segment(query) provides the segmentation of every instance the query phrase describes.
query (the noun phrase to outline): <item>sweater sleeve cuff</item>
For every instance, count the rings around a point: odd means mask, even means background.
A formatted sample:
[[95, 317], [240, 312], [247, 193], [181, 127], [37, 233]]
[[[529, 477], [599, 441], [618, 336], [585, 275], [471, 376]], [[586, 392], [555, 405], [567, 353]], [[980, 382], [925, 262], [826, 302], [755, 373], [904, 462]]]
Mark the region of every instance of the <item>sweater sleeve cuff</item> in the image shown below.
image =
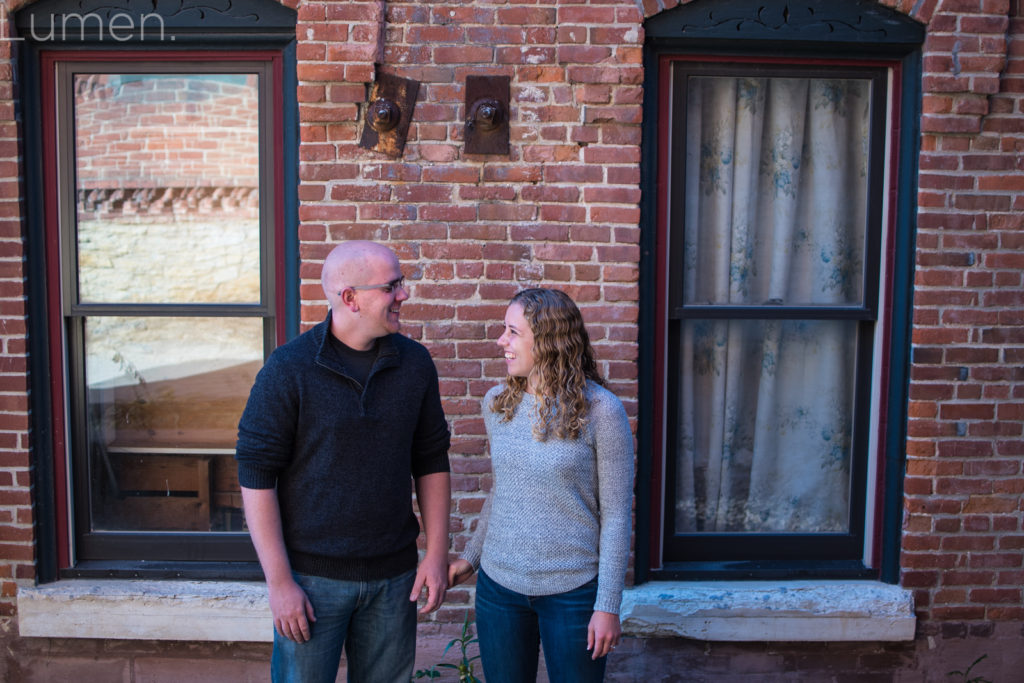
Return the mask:
[[268, 489], [275, 488], [277, 481], [277, 473], [249, 463], [240, 462], [238, 465], [238, 478], [240, 486], [251, 489]]
[[479, 547], [469, 546], [464, 551], [461, 556], [462, 559], [469, 562], [475, 572], [479, 571], [481, 554]]
[[486, 532], [489, 522], [490, 511], [493, 499], [493, 493], [487, 495], [487, 497], [481, 510], [477, 525], [469, 541], [461, 554], [461, 558], [469, 562], [475, 571], [479, 571], [484, 543], [486, 536]]
[[446, 447], [428, 456], [419, 457], [414, 459], [412, 467], [413, 471], [413, 477], [418, 478], [424, 476], [441, 472], [450, 472], [450, 465]]
[[595, 600], [594, 611], [600, 611], [618, 615], [621, 607], [621, 592], [611, 594], [611, 595], [603, 593], [599, 590]]

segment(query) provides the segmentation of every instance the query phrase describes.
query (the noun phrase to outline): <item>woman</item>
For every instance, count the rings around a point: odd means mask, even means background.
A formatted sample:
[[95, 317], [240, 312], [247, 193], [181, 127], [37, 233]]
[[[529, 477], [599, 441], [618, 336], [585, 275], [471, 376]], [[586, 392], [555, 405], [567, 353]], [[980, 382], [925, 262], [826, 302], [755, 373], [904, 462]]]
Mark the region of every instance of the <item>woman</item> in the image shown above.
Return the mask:
[[603, 386], [580, 311], [566, 293], [548, 289], [528, 289], [515, 294], [508, 307], [498, 345], [503, 349], [508, 377], [486, 393], [484, 416], [490, 444], [494, 484], [466, 552], [449, 567], [449, 585], [461, 584], [477, 567], [476, 619], [484, 676], [488, 683], [534, 683], [537, 675], [539, 638], [550, 679], [561, 683], [602, 681], [607, 655], [620, 640], [619, 609], [629, 551], [633, 472], [633, 439], [622, 403]]

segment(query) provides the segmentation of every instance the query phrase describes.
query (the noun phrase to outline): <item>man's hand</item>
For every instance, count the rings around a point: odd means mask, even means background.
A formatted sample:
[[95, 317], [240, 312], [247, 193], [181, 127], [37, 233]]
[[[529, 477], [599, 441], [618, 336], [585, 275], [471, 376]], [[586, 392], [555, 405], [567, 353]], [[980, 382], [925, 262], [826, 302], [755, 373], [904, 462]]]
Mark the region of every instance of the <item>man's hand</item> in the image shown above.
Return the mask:
[[447, 580], [447, 564], [450, 499], [450, 474], [446, 471], [425, 475], [415, 479], [416, 494], [426, 538], [426, 550], [424, 558], [417, 570], [415, 582], [409, 600], [416, 602], [423, 589], [427, 590], [427, 599], [419, 613], [426, 614], [438, 608], [443, 602], [448, 585]]
[[410, 597], [410, 601], [416, 602], [425, 588], [427, 592], [426, 602], [419, 611], [420, 614], [425, 614], [437, 609], [443, 602], [448, 585], [445, 557], [439, 554], [433, 555], [427, 553], [417, 570], [415, 582]]
[[311, 638], [310, 623], [316, 621], [313, 608], [305, 593], [297, 583], [289, 578], [274, 585], [268, 584], [269, 599], [275, 630], [283, 637], [301, 644]]
[[448, 571], [448, 584], [450, 588], [458, 585], [469, 579], [474, 570], [471, 564], [467, 561], [461, 558], [455, 560], [449, 564]]
[[606, 656], [618, 644], [621, 633], [620, 619], [618, 615], [595, 610], [589, 623], [588, 630], [588, 650], [593, 650], [592, 659], [596, 659]]

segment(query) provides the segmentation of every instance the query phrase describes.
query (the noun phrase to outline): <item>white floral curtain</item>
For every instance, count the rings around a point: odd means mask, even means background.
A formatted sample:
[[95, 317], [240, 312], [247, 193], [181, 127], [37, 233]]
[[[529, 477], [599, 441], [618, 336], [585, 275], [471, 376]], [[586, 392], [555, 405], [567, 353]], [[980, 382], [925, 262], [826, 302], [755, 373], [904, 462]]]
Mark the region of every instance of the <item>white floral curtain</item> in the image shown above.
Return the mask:
[[[683, 299], [688, 304], [799, 306], [832, 306], [862, 302], [862, 275], [866, 209], [870, 93], [868, 81], [851, 79], [691, 77], [688, 85]], [[856, 321], [807, 319], [686, 319], [681, 326], [676, 495], [676, 532], [840, 532], [848, 529]]]

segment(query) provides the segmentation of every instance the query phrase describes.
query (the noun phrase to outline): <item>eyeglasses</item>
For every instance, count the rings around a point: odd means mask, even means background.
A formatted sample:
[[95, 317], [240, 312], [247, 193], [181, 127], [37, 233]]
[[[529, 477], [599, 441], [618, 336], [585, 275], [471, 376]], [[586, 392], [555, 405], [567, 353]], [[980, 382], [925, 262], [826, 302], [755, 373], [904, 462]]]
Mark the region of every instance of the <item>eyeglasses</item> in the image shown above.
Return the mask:
[[[379, 289], [387, 294], [391, 294], [397, 289], [405, 289], [405, 278], [404, 276], [383, 284], [353, 286], [349, 286], [345, 288], [358, 291], [362, 291], [375, 289]], [[339, 290], [338, 295], [340, 296], [342, 292]]]

